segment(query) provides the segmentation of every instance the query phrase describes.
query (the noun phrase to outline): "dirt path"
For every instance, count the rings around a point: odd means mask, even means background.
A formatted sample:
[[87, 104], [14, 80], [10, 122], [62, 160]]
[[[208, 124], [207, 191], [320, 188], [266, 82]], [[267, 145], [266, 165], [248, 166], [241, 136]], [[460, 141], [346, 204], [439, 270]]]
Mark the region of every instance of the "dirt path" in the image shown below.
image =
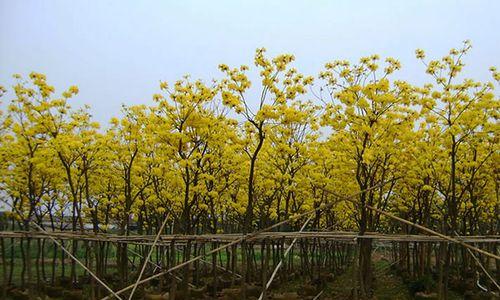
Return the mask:
[[[382, 300], [383, 299], [392, 300], [396, 299], [401, 300], [408, 300], [413, 299], [410, 294], [408, 288], [399, 276], [393, 274], [388, 261], [382, 260], [374, 262], [374, 299]], [[330, 284], [329, 284], [325, 290], [325, 296], [321, 299], [353, 299], [353, 295], [352, 295], [356, 280], [355, 271], [353, 267], [343, 274], [339, 276]]]

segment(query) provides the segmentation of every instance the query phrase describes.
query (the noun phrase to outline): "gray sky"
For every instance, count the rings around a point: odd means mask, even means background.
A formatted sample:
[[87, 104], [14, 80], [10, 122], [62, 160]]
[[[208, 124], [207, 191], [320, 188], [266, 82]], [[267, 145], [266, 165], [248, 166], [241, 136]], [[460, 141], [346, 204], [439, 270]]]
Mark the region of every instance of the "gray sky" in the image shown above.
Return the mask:
[[500, 1], [310, 1], [214, 1], [32, 1], [0, 0], [0, 84], [10, 86], [13, 82], [11, 75], [15, 73], [26, 75], [32, 71], [46, 73], [49, 81], [59, 92], [73, 84], [80, 86], [80, 93], [74, 102], [76, 106], [86, 103], [92, 105], [92, 111], [99, 122], [106, 122], [112, 116], [118, 116], [121, 103], [130, 104], [152, 103], [151, 95], [158, 91], [159, 80], [175, 81], [188, 72], [194, 78], [210, 79], [221, 76], [216, 67], [219, 63], [252, 65], [254, 52], [257, 47], [267, 47], [269, 54], [291, 53], [296, 56], [296, 68], [308, 75], [316, 75], [325, 62], [337, 59], [357, 60], [361, 56], [376, 53], [382, 56], [393, 56], [401, 60], [403, 67], [398, 76], [416, 83], [425, 81], [424, 67], [414, 57], [415, 48], [424, 48], [429, 56], [443, 56], [451, 47], [459, 47], [464, 39], [470, 39], [474, 47], [467, 59], [467, 76], [480, 80], [490, 80], [489, 66], [500, 66]]

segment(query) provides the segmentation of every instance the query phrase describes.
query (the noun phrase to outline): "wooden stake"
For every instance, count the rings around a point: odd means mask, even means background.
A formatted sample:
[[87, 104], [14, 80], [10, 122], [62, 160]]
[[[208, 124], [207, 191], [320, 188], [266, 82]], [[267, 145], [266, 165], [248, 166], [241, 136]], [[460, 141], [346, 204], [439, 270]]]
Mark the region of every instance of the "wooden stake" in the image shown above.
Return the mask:
[[[271, 276], [265, 286], [264, 286], [259, 298], [259, 300], [262, 300], [266, 291], [270, 286], [279, 269], [281, 268], [283, 261], [287, 257], [289, 252], [294, 245], [297, 240], [297, 238], [295, 238], [287, 248], [279, 262], [275, 268]], [[302, 232], [312, 218], [312, 214], [305, 222], [301, 227], [299, 232]]]
[[153, 251], [166, 224], [168, 219], [168, 214], [167, 214], [160, 228], [150, 249], [141, 269], [141, 271], [137, 280], [135, 283], [128, 299], [131, 300], [137, 287], [139, 282], [141, 279], [146, 267], [151, 255]]

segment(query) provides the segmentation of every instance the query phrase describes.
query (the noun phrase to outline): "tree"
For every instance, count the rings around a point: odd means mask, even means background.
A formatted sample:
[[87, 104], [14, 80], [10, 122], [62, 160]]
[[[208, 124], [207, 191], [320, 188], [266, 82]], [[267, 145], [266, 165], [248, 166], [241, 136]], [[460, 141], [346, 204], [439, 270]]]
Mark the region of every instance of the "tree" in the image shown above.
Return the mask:
[[[444, 215], [442, 227], [445, 234], [451, 235], [459, 233], [459, 220], [460, 206], [467, 194], [473, 189], [476, 172], [492, 154], [493, 149], [487, 150], [484, 155], [478, 154], [475, 145], [478, 139], [495, 139], [496, 132], [495, 127], [491, 122], [498, 118], [498, 102], [492, 91], [493, 83], [483, 83], [468, 79], [457, 82], [464, 65], [463, 58], [471, 48], [470, 41], [464, 41], [462, 49], [452, 49], [448, 55], [438, 60], [425, 61], [425, 53], [421, 50], [416, 50], [416, 56], [423, 61], [426, 67], [426, 72], [431, 75], [435, 82], [436, 87], [430, 84], [420, 91], [425, 96], [423, 105], [428, 114], [425, 122], [437, 124], [441, 131], [439, 138], [441, 150], [448, 154], [446, 158], [441, 161], [441, 168], [437, 182], [437, 189], [444, 199]], [[444, 281], [440, 288], [440, 292], [445, 298], [448, 289], [447, 282], [450, 260], [449, 249], [445, 250]], [[471, 150], [472, 157], [468, 156], [467, 150]]]
[[278, 119], [280, 110], [299, 95], [306, 93], [306, 86], [312, 83], [312, 77], [305, 77], [289, 66], [294, 59], [294, 56], [286, 54], [278, 56], [271, 60], [265, 57], [265, 49], [261, 48], [256, 51], [254, 63], [260, 70], [260, 76], [262, 80], [262, 88], [257, 110], [253, 110], [245, 97], [245, 93], [250, 87], [250, 81], [245, 73], [248, 69], [247, 65], [232, 69], [225, 65], [220, 65], [219, 69], [228, 77], [221, 82], [222, 90], [222, 100], [224, 104], [232, 108], [245, 119], [245, 142], [246, 140], [245, 151], [250, 161], [248, 177], [247, 202], [244, 225], [244, 231], [249, 232], [252, 227], [254, 204], [255, 171], [257, 160], [265, 141], [267, 128], [272, 121]]
[[[388, 76], [401, 67], [397, 60], [390, 58], [386, 59], [387, 65], [383, 72], [377, 72], [379, 67], [377, 55], [361, 58], [359, 64], [353, 65], [346, 61], [337, 61], [326, 64], [326, 70], [319, 75], [326, 80], [325, 88], [331, 100], [326, 110], [324, 117], [325, 124], [331, 127], [334, 132], [330, 137], [331, 145], [338, 154], [338, 158], [343, 160], [344, 168], [352, 174], [351, 180], [355, 180], [361, 193], [357, 205], [358, 214], [356, 214], [360, 235], [376, 230], [379, 226], [378, 220], [366, 206], [375, 206], [381, 209], [387, 208], [398, 173], [397, 164], [397, 158], [403, 149], [405, 144], [411, 140], [411, 132], [417, 115], [410, 106], [415, 102], [412, 86], [402, 81], [396, 81], [391, 85]], [[359, 289], [362, 297], [368, 297], [371, 293], [371, 241], [366, 239], [360, 239], [359, 272]], [[380, 185], [389, 180], [393, 180], [390, 184]]]

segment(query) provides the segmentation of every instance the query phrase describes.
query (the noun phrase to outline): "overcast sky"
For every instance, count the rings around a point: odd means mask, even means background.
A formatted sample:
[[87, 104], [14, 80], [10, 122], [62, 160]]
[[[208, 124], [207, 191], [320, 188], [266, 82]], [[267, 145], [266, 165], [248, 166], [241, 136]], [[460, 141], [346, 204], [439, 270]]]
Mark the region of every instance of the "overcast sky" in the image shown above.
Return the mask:
[[221, 62], [230, 65], [251, 64], [256, 47], [266, 47], [271, 55], [286, 52], [296, 55], [296, 67], [308, 76], [317, 74], [325, 62], [337, 59], [358, 60], [360, 56], [376, 53], [382, 56], [393, 56], [401, 60], [403, 67], [398, 76], [416, 83], [425, 82], [424, 67], [414, 57], [415, 48], [424, 48], [429, 56], [442, 57], [451, 47], [459, 47], [464, 39], [470, 39], [474, 47], [467, 59], [467, 76], [480, 80], [490, 80], [489, 66], [500, 66], [500, 1], [310, 1], [270, 1], [184, 1], [32, 1], [0, 0], [0, 85], [9, 86], [14, 82], [10, 75], [17, 73], [25, 75], [32, 71], [46, 73], [49, 82], [60, 91], [74, 84], [80, 86], [80, 93], [74, 102], [76, 106], [86, 103], [91, 105], [93, 114], [98, 121], [105, 122], [112, 116], [118, 116], [122, 102], [128, 105], [152, 103], [151, 95], [158, 91], [159, 80], [175, 81], [188, 72], [194, 78], [209, 79], [220, 76], [216, 66]]

